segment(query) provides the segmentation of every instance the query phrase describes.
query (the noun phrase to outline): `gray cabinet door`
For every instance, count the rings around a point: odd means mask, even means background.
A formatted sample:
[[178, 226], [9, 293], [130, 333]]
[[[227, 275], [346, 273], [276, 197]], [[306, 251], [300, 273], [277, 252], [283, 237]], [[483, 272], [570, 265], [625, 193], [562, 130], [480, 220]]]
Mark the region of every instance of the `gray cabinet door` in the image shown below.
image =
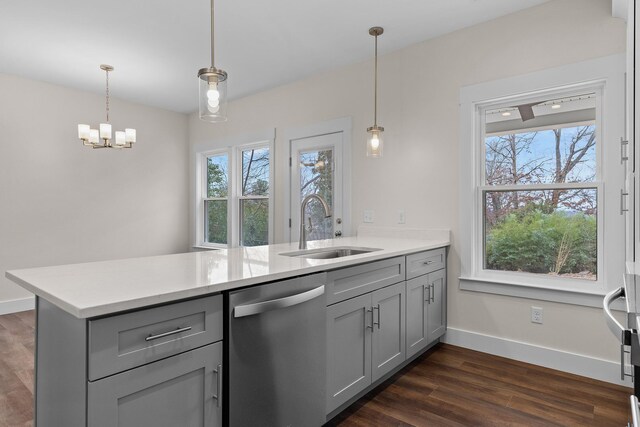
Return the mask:
[[427, 312], [428, 343], [432, 342], [442, 336], [446, 331], [446, 269], [445, 269], [428, 274], [429, 285], [431, 289], [431, 303], [428, 305]]
[[222, 342], [213, 344], [183, 353], [90, 383], [88, 387], [88, 427], [112, 426], [127, 427], [149, 426], [160, 427], [187, 426], [191, 427], [222, 426], [221, 407]]
[[371, 384], [371, 331], [372, 325], [371, 294], [366, 294], [327, 307], [327, 413], [331, 412]]
[[405, 281], [372, 292], [373, 327], [372, 342], [372, 381], [374, 382], [399, 365], [405, 360], [406, 351], [405, 346]]
[[429, 286], [428, 275], [423, 275], [407, 281], [406, 284], [406, 357], [408, 358], [418, 353], [429, 344], [427, 329], [427, 315], [426, 311], [429, 303]]

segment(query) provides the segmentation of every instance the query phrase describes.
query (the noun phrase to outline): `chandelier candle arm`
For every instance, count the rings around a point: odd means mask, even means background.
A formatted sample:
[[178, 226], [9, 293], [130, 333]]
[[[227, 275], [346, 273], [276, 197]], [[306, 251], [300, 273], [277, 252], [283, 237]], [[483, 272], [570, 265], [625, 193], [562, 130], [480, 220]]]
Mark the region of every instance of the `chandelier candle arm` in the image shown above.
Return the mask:
[[[123, 131], [115, 131], [115, 145], [111, 143], [113, 135], [112, 130], [112, 126], [110, 123], [110, 104], [109, 81], [109, 72], [114, 71], [114, 66], [103, 64], [99, 66], [106, 74], [105, 106], [106, 114], [106, 123], [100, 123], [98, 129], [92, 129], [90, 125], [82, 124], [78, 124], [78, 136], [84, 146], [88, 146], [94, 148], [115, 148], [119, 149], [126, 148], [131, 148], [136, 141], [136, 130], [132, 128], [128, 128]], [[102, 144], [98, 141], [103, 140]]]

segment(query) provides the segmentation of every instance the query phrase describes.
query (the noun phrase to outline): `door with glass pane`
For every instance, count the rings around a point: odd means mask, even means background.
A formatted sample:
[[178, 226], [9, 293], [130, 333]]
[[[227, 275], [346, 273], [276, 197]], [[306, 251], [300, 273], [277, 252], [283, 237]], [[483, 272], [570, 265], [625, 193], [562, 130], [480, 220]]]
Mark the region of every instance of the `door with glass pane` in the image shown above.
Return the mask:
[[343, 169], [343, 132], [329, 134], [298, 139], [291, 141], [291, 205], [290, 209], [291, 227], [291, 242], [299, 240], [300, 210], [301, 203], [305, 197], [311, 194], [318, 194], [327, 202], [331, 210], [332, 216], [326, 219], [322, 205], [315, 200], [310, 201], [305, 211], [305, 225], [308, 231], [307, 236], [307, 241], [328, 239], [341, 235], [343, 224]]

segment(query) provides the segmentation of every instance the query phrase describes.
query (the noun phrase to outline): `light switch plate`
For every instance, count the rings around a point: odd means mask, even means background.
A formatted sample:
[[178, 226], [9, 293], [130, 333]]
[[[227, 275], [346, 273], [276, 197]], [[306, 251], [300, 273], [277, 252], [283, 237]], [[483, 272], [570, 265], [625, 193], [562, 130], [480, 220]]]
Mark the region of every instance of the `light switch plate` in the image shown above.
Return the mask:
[[364, 210], [364, 215], [363, 222], [366, 223], [373, 223], [374, 221], [374, 211], [372, 210]]

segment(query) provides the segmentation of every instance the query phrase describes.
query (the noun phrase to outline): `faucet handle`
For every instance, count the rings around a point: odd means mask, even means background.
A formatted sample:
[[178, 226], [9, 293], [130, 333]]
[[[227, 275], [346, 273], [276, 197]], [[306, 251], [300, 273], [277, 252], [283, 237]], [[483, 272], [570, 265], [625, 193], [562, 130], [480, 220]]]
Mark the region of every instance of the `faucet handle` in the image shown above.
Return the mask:
[[309, 233], [313, 231], [313, 227], [310, 215], [308, 218], [308, 224], [305, 228], [307, 233]]

